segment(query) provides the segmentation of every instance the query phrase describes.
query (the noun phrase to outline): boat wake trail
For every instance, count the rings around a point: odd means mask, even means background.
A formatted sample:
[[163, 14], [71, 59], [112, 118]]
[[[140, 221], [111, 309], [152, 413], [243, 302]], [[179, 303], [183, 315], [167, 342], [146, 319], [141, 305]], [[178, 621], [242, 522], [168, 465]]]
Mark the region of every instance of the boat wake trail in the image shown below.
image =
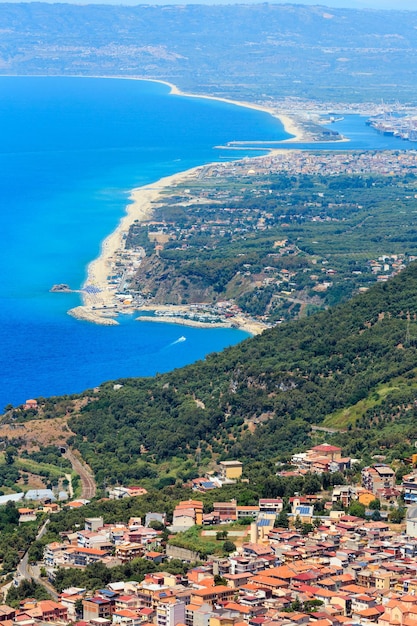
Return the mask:
[[186, 341], [186, 337], [184, 336], [182, 336], [170, 344], [169, 345], [168, 347], [170, 347], [183, 342]]

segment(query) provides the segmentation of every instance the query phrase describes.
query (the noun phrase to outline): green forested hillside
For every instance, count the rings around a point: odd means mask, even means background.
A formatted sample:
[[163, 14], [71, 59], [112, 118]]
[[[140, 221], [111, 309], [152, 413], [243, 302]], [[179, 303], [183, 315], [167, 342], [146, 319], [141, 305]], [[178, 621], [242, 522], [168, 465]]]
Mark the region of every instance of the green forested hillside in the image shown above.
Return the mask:
[[[248, 176], [244, 169], [245, 160], [222, 168], [221, 175], [215, 167], [214, 174], [200, 177], [169, 190], [154, 211], [153, 220], [163, 225], [164, 249], [155, 248], [154, 237], [158, 227], [138, 221], [130, 226], [126, 247], [144, 246], [147, 253], [130, 285], [150, 305], [204, 303], [209, 312], [213, 302], [233, 299], [244, 313], [267, 322], [294, 319], [349, 299], [359, 288], [373, 285], [380, 274], [391, 275], [394, 258], [397, 266], [417, 256], [417, 178], [412, 165], [398, 175], [330, 173], [334, 167], [334, 153], [308, 153], [308, 163], [321, 164], [321, 174], [271, 173], [268, 166], [270, 156], [256, 160], [257, 172]], [[368, 165], [369, 159], [381, 157], [375, 153], [343, 153], [357, 170]], [[398, 153], [385, 153], [376, 169], [386, 167], [386, 160], [401, 163]], [[393, 255], [384, 269], [380, 259], [387, 259]], [[373, 270], [376, 263], [379, 268], [378, 274]], [[304, 169], [298, 161], [296, 169]]]
[[309, 443], [311, 425], [330, 420], [333, 427], [337, 424], [337, 412], [356, 405], [357, 411], [344, 418], [343, 427], [350, 431], [338, 436], [348, 452], [362, 455], [377, 450], [382, 446], [394, 454], [407, 455], [416, 435], [414, 398], [417, 393], [417, 317], [417, 264], [415, 263], [387, 283], [379, 284], [348, 302], [313, 316], [269, 330], [219, 354], [210, 355], [207, 360], [151, 379], [131, 379], [120, 381], [124, 386], [114, 391], [112, 382], [102, 385], [96, 398], [69, 422], [76, 435], [75, 443], [102, 481], [109, 476], [114, 480], [139, 480], [155, 474], [154, 463], [197, 458], [203, 466], [212, 458], [269, 459], [282, 458]]

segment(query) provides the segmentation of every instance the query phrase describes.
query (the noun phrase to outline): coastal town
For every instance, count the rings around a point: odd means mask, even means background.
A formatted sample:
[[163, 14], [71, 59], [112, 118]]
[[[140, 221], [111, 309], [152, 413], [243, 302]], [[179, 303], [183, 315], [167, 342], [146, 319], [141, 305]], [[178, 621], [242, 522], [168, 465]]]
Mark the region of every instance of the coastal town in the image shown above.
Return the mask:
[[[2, 366], [4, 410], [0, 423], [0, 626], [417, 626], [417, 199], [416, 10], [402, 11], [406, 0], [390, 0], [393, 11], [371, 10], [308, 2], [143, 5], [25, 2], [6, 2], [0, 16], [2, 42], [0, 46], [4, 263]], [[239, 329], [257, 337], [237, 343], [244, 333], [218, 332], [237, 341], [223, 351], [199, 337], [215, 334], [157, 327], [171, 322], [186, 326]], [[187, 354], [186, 367], [179, 367], [171, 346], [180, 343]], [[195, 336], [200, 352], [194, 357], [185, 334]], [[105, 330], [81, 322], [120, 327]], [[180, 338], [165, 343], [164, 331]]]
[[[0, 16], [2, 43], [0, 50], [4, 241], [2, 384], [5, 412], [0, 418], [0, 626], [417, 626], [417, 98], [417, 11], [402, 9], [407, 0], [383, 0], [395, 10], [365, 9], [308, 2], [118, 6], [111, 0], [107, 4], [24, 2], [6, 2]], [[218, 332], [237, 340], [223, 351], [199, 338], [217, 333], [158, 327], [158, 322], [205, 328], [228, 328], [259, 336], [237, 343], [245, 333]], [[177, 343], [188, 353], [184, 368], [171, 352]], [[185, 334], [195, 336], [200, 352], [194, 357]], [[165, 330], [179, 339], [165, 343]]]
[[[390, 236], [389, 220], [398, 219], [407, 211], [410, 220], [414, 220], [416, 197], [414, 179], [417, 157], [416, 151], [321, 151], [274, 150], [266, 156], [199, 167], [134, 191], [127, 215], [113, 234], [104, 242], [101, 257], [90, 264], [87, 280], [82, 290], [83, 305], [69, 311], [75, 317], [103, 324], [117, 324], [117, 315], [137, 313], [140, 321], [174, 322], [199, 326], [225, 326], [241, 328], [255, 335], [268, 327], [337, 302], [333, 293], [361, 293], [376, 281], [385, 282], [417, 257], [411, 237], [409, 244], [370, 246], [368, 252], [362, 249], [364, 236], [351, 242], [348, 258], [336, 235], [342, 231], [352, 239], [360, 227], [371, 240], [377, 236], [383, 241]], [[380, 210], [377, 219], [367, 204], [363, 188], [373, 187], [372, 207], [379, 187], [381, 205], [388, 203], [384, 187], [402, 206], [396, 215]], [[254, 256], [252, 240], [257, 240], [260, 253]], [[219, 254], [224, 258], [224, 269], [217, 268]]]

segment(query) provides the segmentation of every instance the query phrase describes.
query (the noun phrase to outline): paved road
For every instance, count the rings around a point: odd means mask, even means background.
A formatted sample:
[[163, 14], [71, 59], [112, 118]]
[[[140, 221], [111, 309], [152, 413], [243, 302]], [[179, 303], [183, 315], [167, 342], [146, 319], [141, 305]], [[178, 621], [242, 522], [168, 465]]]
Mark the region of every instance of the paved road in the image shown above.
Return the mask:
[[81, 482], [82, 486], [82, 491], [81, 498], [89, 500], [93, 498], [96, 494], [96, 485], [94, 477], [92, 472], [88, 465], [83, 461], [80, 460], [74, 453], [72, 449], [68, 448], [64, 455], [71, 463], [74, 471], [80, 475]]
[[[88, 465], [78, 458], [71, 449], [68, 449], [64, 455], [71, 463], [73, 470], [80, 476], [82, 487], [81, 497], [88, 500], [92, 499], [96, 493], [96, 484], [91, 470]], [[53, 587], [46, 581], [40, 577], [39, 567], [35, 565], [31, 566], [28, 561], [28, 552], [26, 552], [19, 563], [16, 569], [16, 574], [14, 580], [19, 584], [23, 579], [34, 580], [45, 588], [54, 600], [58, 601], [58, 595]], [[46, 533], [49, 518], [40, 529], [36, 538], [39, 539]]]
[[[22, 558], [17, 567], [16, 571], [15, 580], [20, 583], [24, 579], [29, 580], [33, 580], [44, 587], [51, 596], [53, 600], [57, 601], [59, 597], [56, 591], [50, 583], [41, 578], [39, 568], [38, 566], [31, 566], [28, 561], [28, 550]], [[37, 535], [36, 539], [40, 539], [45, 534], [49, 520], [49, 518], [41, 527]]]
[[[17, 566], [17, 572], [18, 576], [22, 578], [31, 579], [33, 575], [32, 569], [28, 562], [28, 550], [26, 552]], [[41, 539], [45, 533], [47, 529], [49, 523], [49, 519], [47, 519], [39, 530], [35, 540]]]

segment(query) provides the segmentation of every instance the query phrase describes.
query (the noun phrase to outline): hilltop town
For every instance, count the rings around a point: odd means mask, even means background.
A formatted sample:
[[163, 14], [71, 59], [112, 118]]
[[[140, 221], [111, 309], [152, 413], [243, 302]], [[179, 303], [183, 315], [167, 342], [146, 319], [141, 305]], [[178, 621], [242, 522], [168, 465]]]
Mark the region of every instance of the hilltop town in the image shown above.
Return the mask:
[[[290, 626], [296, 624], [315, 626], [347, 626], [354, 625], [409, 626], [417, 613], [416, 578], [417, 532], [417, 473], [413, 471], [400, 479], [389, 465], [379, 461], [360, 470], [360, 485], [345, 480], [358, 461], [344, 456], [340, 447], [322, 442], [301, 454], [295, 454], [288, 469], [277, 472], [284, 478], [302, 476], [311, 481], [331, 480], [327, 488], [306, 489], [303, 493], [280, 497], [262, 497], [252, 504], [239, 505], [245, 483], [243, 463], [233, 460], [220, 462], [217, 473], [195, 479], [183, 486], [193, 490], [193, 497], [176, 502], [172, 512], [149, 510], [143, 517], [132, 515], [122, 522], [117, 517], [105, 522], [103, 515], [91, 516], [88, 501], [77, 500], [59, 505], [49, 505], [50, 526], [60, 528], [60, 539], [50, 542], [39, 540], [29, 550], [30, 565], [20, 566], [7, 595], [7, 602], [0, 606], [1, 621], [7, 626], [75, 623], [79, 626], [108, 626], [115, 624], [130, 626], [199, 626]], [[110, 503], [120, 503], [126, 512], [148, 492], [144, 488], [116, 488], [109, 491]], [[44, 501], [19, 510], [19, 525], [31, 524], [45, 510], [48, 494], [43, 494]], [[204, 505], [202, 495], [226, 488], [237, 497]], [[41, 589], [53, 599], [42, 599]], [[343, 480], [343, 484], [336, 484], [332, 477]], [[406, 505], [411, 505], [403, 522]]]
[[[337, 131], [316, 128], [321, 113], [334, 122], [332, 110], [377, 113], [373, 98], [415, 100], [417, 13], [352, 11], [264, 4], [246, 6], [108, 7], [6, 3], [1, 15], [0, 74], [136, 77], [177, 81], [183, 90], [263, 105], [276, 112], [312, 111], [303, 124], [312, 135], [333, 145], [326, 151], [272, 150], [267, 156], [200, 167], [133, 192], [131, 208], [115, 234], [104, 242], [101, 258], [91, 264], [82, 290], [83, 304], [69, 313], [90, 321], [114, 325], [124, 312], [145, 320], [239, 327], [259, 336], [202, 362], [150, 379], [119, 379], [74, 396], [29, 399], [20, 407], [7, 406], [0, 441], [0, 504], [1, 626], [41, 626], [45, 624], [91, 626], [417, 626], [417, 473], [416, 469], [417, 363], [417, 194], [417, 151], [351, 151]], [[234, 158], [242, 145], [232, 141], [218, 148]], [[404, 105], [414, 131], [415, 105]], [[51, 287], [57, 294], [71, 290], [66, 283]], [[394, 132], [397, 127], [376, 125], [378, 130]], [[263, 151], [267, 146], [255, 144], [244, 149]]]

